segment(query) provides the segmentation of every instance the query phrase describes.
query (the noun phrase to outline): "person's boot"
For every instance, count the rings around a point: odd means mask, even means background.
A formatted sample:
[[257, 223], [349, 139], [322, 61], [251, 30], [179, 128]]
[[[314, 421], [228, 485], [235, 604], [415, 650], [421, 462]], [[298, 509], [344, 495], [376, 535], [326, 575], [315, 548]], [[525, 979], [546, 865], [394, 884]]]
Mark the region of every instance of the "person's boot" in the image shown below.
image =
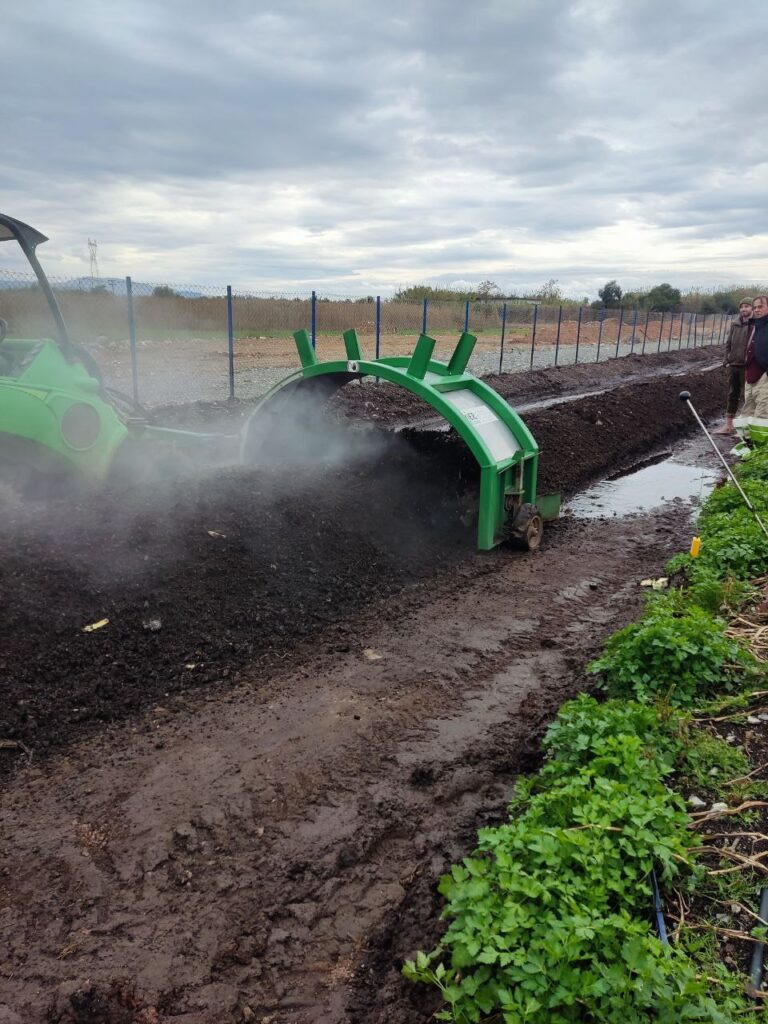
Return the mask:
[[734, 417], [727, 414], [725, 422], [721, 427], [713, 431], [714, 434], [719, 435], [730, 435], [734, 433]]

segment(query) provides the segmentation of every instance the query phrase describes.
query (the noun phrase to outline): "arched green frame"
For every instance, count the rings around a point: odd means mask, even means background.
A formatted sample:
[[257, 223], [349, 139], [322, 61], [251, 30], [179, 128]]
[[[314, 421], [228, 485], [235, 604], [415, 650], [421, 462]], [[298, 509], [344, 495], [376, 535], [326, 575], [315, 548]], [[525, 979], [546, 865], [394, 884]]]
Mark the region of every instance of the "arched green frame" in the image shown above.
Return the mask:
[[[522, 419], [500, 395], [466, 369], [477, 338], [466, 332], [462, 334], [447, 365], [431, 358], [436, 340], [421, 334], [411, 356], [364, 360], [356, 330], [343, 333], [347, 360], [318, 361], [307, 330], [293, 334], [302, 366], [266, 393], [256, 405], [251, 422], [268, 406], [299, 387], [312, 384], [326, 389], [328, 394], [352, 380], [372, 376], [404, 388], [427, 403], [456, 430], [476, 460], [480, 471], [477, 546], [481, 551], [491, 549], [503, 539], [506, 521], [522, 503], [536, 504], [538, 445]], [[560, 505], [548, 501], [546, 509], [540, 509], [544, 518], [556, 516]]]

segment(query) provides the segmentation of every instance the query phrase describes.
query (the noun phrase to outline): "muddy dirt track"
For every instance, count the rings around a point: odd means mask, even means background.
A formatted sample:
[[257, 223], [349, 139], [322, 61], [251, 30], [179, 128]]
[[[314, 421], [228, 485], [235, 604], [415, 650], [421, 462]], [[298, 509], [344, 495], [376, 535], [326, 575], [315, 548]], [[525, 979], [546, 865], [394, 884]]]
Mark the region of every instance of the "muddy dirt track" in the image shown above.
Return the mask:
[[[373, 436], [375, 459], [298, 480], [231, 470], [193, 483], [36, 511], [8, 506], [0, 546], [5, 600], [1, 615], [4, 698], [0, 720], [6, 770], [15, 769], [0, 805], [0, 945], [8, 951], [0, 970], [0, 1021], [128, 1021], [423, 1022], [432, 1007], [398, 978], [398, 959], [433, 940], [437, 926], [433, 882], [449, 863], [470, 848], [476, 827], [500, 814], [514, 776], [536, 762], [538, 737], [559, 703], [583, 684], [579, 671], [606, 632], [630, 617], [639, 603], [637, 578], [654, 573], [691, 536], [687, 516], [676, 506], [639, 519], [557, 523], [536, 556], [473, 553], [464, 491], [452, 482], [450, 439], [416, 455], [406, 441]], [[687, 385], [707, 416], [722, 406], [722, 374], [697, 367], [671, 378], [668, 363], [659, 377], [525, 416], [541, 445], [544, 486], [571, 491], [691, 430], [677, 393]], [[103, 618], [110, 625], [86, 635], [81, 626]]]

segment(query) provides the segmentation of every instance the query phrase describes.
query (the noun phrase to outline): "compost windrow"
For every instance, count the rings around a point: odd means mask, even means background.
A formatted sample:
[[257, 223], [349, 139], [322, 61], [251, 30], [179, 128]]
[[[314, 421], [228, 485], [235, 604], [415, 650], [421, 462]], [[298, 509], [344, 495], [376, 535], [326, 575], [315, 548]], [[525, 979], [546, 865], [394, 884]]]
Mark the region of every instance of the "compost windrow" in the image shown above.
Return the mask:
[[[524, 371], [486, 374], [482, 379], [514, 406], [524, 406], [532, 403], [588, 393], [596, 389], [654, 380], [662, 377], [710, 367], [722, 362], [723, 346], [712, 345], [693, 349], [662, 351], [649, 350], [647, 354], [637, 353], [598, 363], [585, 362]], [[338, 416], [354, 422], [366, 421], [391, 427], [417, 423], [426, 418], [434, 418], [434, 410], [415, 395], [392, 384], [366, 378], [338, 391], [330, 403]], [[156, 424], [192, 429], [205, 425], [207, 429], [225, 431], [238, 428], [251, 412], [252, 404], [245, 401], [198, 402], [181, 405], [157, 406], [147, 413]]]
[[[6, 600], [0, 610], [0, 662], [5, 698], [0, 709], [0, 755], [7, 770], [24, 750], [39, 758], [89, 730], [200, 687], [229, 682], [247, 664], [267, 676], [318, 650], [344, 652], [365, 619], [396, 618], [403, 613], [404, 594], [475, 556], [470, 509], [472, 466], [457, 439], [449, 434], [390, 436], [374, 460], [296, 473], [231, 469], [183, 482], [31, 507], [5, 495], [0, 567]], [[540, 490], [570, 491], [689, 430], [691, 418], [676, 396], [682, 386], [691, 390], [703, 415], [718, 412], [722, 399], [721, 374], [695, 369], [682, 376], [619, 388], [525, 417], [541, 447]]]

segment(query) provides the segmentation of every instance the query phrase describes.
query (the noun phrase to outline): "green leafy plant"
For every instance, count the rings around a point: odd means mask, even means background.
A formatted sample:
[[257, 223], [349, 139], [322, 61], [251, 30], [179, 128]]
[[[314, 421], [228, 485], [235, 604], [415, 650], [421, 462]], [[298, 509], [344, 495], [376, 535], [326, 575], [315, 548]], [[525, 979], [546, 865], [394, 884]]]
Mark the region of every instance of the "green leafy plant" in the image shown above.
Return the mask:
[[642, 619], [613, 634], [605, 643], [603, 654], [588, 666], [588, 671], [599, 676], [601, 686], [613, 697], [631, 697], [643, 702], [661, 699], [680, 707], [689, 707], [698, 700], [723, 691], [735, 691], [743, 686], [745, 677], [754, 677], [760, 670], [753, 655], [723, 634], [724, 623], [696, 605], [687, 606], [679, 595], [672, 594], [652, 600]]
[[768, 565], [768, 540], [750, 511], [743, 504], [731, 511], [719, 511], [708, 514], [701, 525], [702, 547], [698, 562], [700, 566], [711, 568], [722, 578], [729, 574], [740, 580], [746, 580], [763, 575]]
[[649, 874], [654, 865], [662, 877], [672, 880], [690, 865], [688, 819], [680, 799], [662, 784], [679, 750], [674, 713], [667, 721], [669, 733], [652, 708], [612, 701], [600, 706], [593, 698], [582, 697], [564, 707], [544, 740], [551, 756], [537, 778], [520, 786], [514, 804], [520, 816], [501, 827], [480, 830], [478, 849], [441, 880], [440, 890], [447, 900], [444, 916], [451, 922], [437, 950], [421, 953], [404, 965], [405, 976], [439, 986], [447, 1006], [437, 1018], [463, 1024], [491, 1019], [538, 1024], [590, 1021], [616, 1024], [694, 1020], [725, 1023], [727, 1002], [737, 1005], [739, 987], [720, 971], [721, 992], [716, 1004], [690, 961], [678, 951], [663, 945], [652, 933], [647, 912], [651, 905]]
[[[699, 515], [699, 523], [705, 523], [710, 516], [725, 512], [729, 512], [746, 507], [739, 491], [731, 482], [727, 481], [722, 485], [714, 489], [708, 497]], [[768, 508], [768, 493], [766, 493], [765, 481], [757, 477], [743, 476], [746, 465], [738, 467], [739, 481], [741, 488], [758, 511]]]
[[762, 449], [757, 449], [753, 451], [749, 460], [741, 464], [738, 468], [737, 474], [742, 484], [747, 481], [759, 481], [764, 485], [768, 483], [768, 450]]
[[[670, 708], [662, 717], [656, 708], [635, 702], [622, 700], [599, 702], [591, 695], [583, 694], [562, 707], [545, 734], [543, 745], [549, 756], [538, 777], [545, 784], [549, 776], [570, 772], [589, 765], [595, 768], [596, 759], [603, 757], [613, 741], [640, 742], [644, 756], [650, 759], [653, 769], [661, 776], [671, 772], [681, 748], [678, 732], [682, 723], [681, 715]], [[633, 755], [630, 761], [630, 771], [636, 767]]]
[[[406, 977], [438, 986], [446, 1006], [436, 1017], [459, 1024], [576, 1024], [672, 1024], [681, 1020], [723, 1024], [762, 1016], [762, 1008], [745, 1005], [742, 980], [724, 970], [714, 934], [684, 928], [678, 946], [663, 946], [651, 930], [649, 873], [654, 867], [662, 881], [693, 889], [716, 902], [738, 899], [754, 904], [755, 879], [740, 875], [708, 875], [693, 862], [688, 846], [693, 841], [682, 799], [664, 785], [666, 780], [730, 799], [765, 784], [751, 781], [744, 752], [699, 727], [676, 708], [707, 705], [747, 712], [758, 695], [744, 689], [765, 674], [754, 657], [724, 634], [725, 623], [713, 613], [739, 607], [756, 593], [748, 581], [766, 571], [768, 543], [733, 487], [723, 487], [708, 499], [700, 519], [703, 552], [697, 560], [684, 553], [669, 561], [667, 573], [680, 588], [651, 599], [643, 619], [608, 638], [602, 656], [589, 666], [611, 698], [603, 703], [585, 695], [564, 706], [543, 740], [548, 757], [537, 776], [517, 782], [508, 824], [480, 831], [477, 850], [440, 881], [449, 926], [439, 946], [430, 953], [420, 952], [403, 966]], [[768, 454], [758, 453], [738, 471], [756, 508], [767, 508]], [[744, 776], [743, 787], [724, 786]]]

